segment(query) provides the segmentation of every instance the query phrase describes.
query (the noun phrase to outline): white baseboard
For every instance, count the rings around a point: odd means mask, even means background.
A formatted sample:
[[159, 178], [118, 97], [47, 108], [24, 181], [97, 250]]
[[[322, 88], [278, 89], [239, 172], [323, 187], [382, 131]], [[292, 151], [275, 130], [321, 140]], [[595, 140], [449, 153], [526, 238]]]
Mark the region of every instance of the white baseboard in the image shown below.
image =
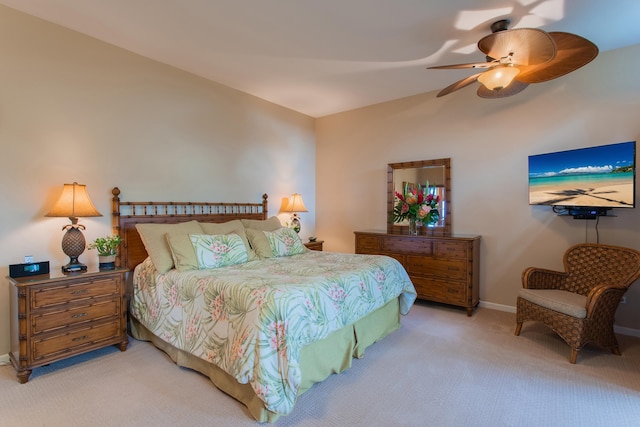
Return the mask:
[[619, 334], [637, 337], [640, 337], [640, 330], [631, 328], [614, 325], [614, 332]]
[[4, 354], [0, 355], [0, 366], [2, 365], [6, 365], [10, 364], [10, 361], [9, 354]]
[[[505, 305], [486, 302], [480, 301], [478, 306], [482, 307], [496, 310], [505, 312], [516, 313], [516, 306], [511, 306]], [[638, 329], [631, 328], [614, 325], [614, 331], [619, 334], [637, 337], [640, 337], [640, 330]]]
[[480, 301], [478, 306], [482, 307], [505, 312], [516, 313], [516, 308], [515, 306], [511, 306]]

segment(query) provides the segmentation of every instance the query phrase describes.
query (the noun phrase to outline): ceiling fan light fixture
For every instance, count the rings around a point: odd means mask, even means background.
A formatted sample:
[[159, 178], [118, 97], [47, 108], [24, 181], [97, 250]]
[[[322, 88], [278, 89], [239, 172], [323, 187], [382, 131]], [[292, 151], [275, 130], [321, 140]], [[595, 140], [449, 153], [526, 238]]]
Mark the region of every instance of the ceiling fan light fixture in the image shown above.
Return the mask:
[[497, 99], [515, 95], [525, 89], [529, 84], [545, 82], [565, 75], [591, 62], [599, 53], [598, 47], [590, 41], [580, 36], [564, 32], [547, 32], [538, 28], [524, 28], [508, 29], [509, 21], [505, 19], [493, 23], [491, 27], [492, 34], [481, 38], [477, 44], [479, 50], [484, 54], [486, 61], [480, 62], [433, 66], [427, 68], [432, 69], [485, 69], [486, 71], [474, 74], [451, 84], [438, 93], [438, 98], [470, 85], [477, 80], [480, 84], [477, 89], [477, 95], [482, 98]]
[[490, 90], [499, 90], [508, 86], [520, 72], [519, 68], [512, 66], [505, 66], [501, 67], [497, 67], [480, 74], [477, 80]]

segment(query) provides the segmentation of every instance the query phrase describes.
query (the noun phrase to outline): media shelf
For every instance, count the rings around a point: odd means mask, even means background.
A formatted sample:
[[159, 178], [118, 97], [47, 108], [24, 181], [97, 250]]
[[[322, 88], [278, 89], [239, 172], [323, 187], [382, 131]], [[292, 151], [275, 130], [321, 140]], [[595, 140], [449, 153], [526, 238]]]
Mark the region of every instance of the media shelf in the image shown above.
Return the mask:
[[571, 216], [575, 219], [594, 220], [602, 216], [608, 216], [615, 217], [615, 215], [611, 215], [610, 212], [611, 208], [601, 207], [568, 207], [554, 206], [553, 211], [559, 216]]

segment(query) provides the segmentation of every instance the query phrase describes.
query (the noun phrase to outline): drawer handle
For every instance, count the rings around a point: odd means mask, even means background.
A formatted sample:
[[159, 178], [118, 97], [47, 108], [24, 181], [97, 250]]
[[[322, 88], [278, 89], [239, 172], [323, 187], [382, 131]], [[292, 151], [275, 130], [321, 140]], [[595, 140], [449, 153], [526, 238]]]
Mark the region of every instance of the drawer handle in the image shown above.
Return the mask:
[[458, 293], [458, 290], [457, 289], [449, 288], [446, 290], [450, 293]]
[[72, 341], [79, 341], [88, 339], [89, 337], [88, 335], [84, 335], [80, 337], [73, 338]]
[[448, 270], [451, 271], [458, 271], [461, 270], [457, 267], [448, 267]]
[[72, 315], [72, 318], [78, 318], [83, 317], [88, 315], [88, 313], [86, 312], [82, 313], [79, 313]]
[[72, 295], [77, 295], [86, 293], [90, 290], [86, 289], [81, 289], [83, 290], [76, 290], [71, 292]]

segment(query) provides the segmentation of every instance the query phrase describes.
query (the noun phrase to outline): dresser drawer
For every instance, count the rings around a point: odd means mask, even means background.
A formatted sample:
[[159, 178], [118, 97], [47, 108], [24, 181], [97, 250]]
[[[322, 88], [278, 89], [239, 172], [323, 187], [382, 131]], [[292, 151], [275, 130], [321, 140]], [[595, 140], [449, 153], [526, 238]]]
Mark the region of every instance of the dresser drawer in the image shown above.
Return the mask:
[[440, 280], [421, 277], [413, 277], [412, 275], [411, 279], [417, 292], [421, 298], [444, 303], [456, 305], [465, 305], [468, 303], [468, 299], [466, 285], [464, 282], [452, 282]]
[[382, 250], [391, 252], [418, 253], [424, 256], [428, 256], [433, 254], [433, 242], [429, 239], [405, 237], [382, 237]]
[[33, 362], [42, 359], [54, 358], [62, 353], [82, 352], [83, 347], [99, 347], [105, 341], [112, 340], [120, 338], [120, 319], [115, 319], [109, 322], [93, 325], [82, 328], [75, 328], [70, 331], [63, 334], [50, 336], [40, 339], [35, 339], [32, 341], [33, 347]]
[[31, 290], [31, 305], [32, 309], [38, 309], [90, 298], [95, 298], [109, 295], [118, 294], [120, 289], [118, 276], [110, 278], [98, 279], [91, 281], [85, 281], [59, 286], [49, 286], [45, 288]]
[[380, 240], [377, 236], [359, 235], [356, 238], [356, 249], [361, 250], [380, 250], [380, 243], [379, 245]]
[[437, 259], [408, 255], [406, 258], [405, 268], [410, 275], [424, 275], [444, 277], [455, 280], [462, 280], [466, 279], [467, 273], [467, 263], [465, 260], [445, 259]]
[[468, 244], [464, 242], [450, 241], [435, 241], [435, 256], [445, 258], [450, 258], [467, 259], [468, 257], [467, 250]]
[[73, 308], [62, 311], [49, 312], [39, 315], [33, 316], [32, 323], [32, 334], [36, 334], [85, 322], [91, 321], [107, 317], [116, 317], [120, 315], [120, 298], [114, 298], [107, 301]]
[[379, 255], [384, 255], [397, 260], [401, 264], [404, 266], [406, 263], [406, 256], [401, 254], [386, 253], [382, 253]]

